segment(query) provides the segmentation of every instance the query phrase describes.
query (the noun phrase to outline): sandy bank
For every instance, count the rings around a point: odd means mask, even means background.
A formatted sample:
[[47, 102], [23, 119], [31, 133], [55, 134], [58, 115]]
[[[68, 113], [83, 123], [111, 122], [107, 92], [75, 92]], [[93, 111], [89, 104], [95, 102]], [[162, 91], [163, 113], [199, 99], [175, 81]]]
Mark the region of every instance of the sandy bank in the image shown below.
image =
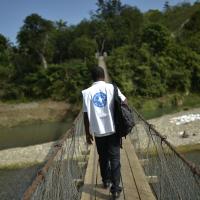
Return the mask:
[[15, 148], [3, 150], [0, 151], [0, 161], [1, 159], [0, 165], [0, 169], [4, 169], [6, 168], [10, 169], [15, 168], [20, 168], [37, 164], [44, 162], [53, 152], [52, 151], [55, 142], [52, 142], [48, 143], [26, 147]]
[[[195, 108], [197, 109], [193, 109], [186, 111], [184, 111], [173, 114], [165, 115], [161, 117], [150, 120], [149, 119], [149, 123], [154, 124], [156, 129], [157, 130], [163, 135], [167, 136], [167, 140], [176, 147], [186, 145], [192, 146], [190, 145], [199, 145], [200, 147], [200, 120], [191, 121], [183, 124], [177, 125], [178, 124], [172, 122], [173, 120], [171, 119], [179, 117], [186, 115], [189, 116], [192, 114], [196, 114], [194, 115], [200, 114], [200, 108]], [[184, 131], [188, 134], [188, 137], [187, 138], [183, 138], [179, 135]]]
[[49, 100], [45, 100], [43, 101], [27, 103], [13, 104], [1, 103], [0, 101], [0, 127], [12, 127], [21, 124], [28, 124], [36, 122], [49, 121], [57, 121], [61, 120], [69, 113], [70, 109], [70, 105], [65, 102], [57, 102]]
[[[10, 169], [21, 168], [43, 163], [43, 162], [48, 160], [50, 156], [52, 156], [57, 149], [56, 145], [60, 143], [60, 140], [56, 141], [37, 145], [34, 145], [26, 147], [13, 148], [0, 151], [0, 169]], [[76, 136], [76, 140], [72, 140], [72, 138], [67, 138], [67, 139], [64, 144], [63, 149], [68, 148], [68, 151], [71, 147], [71, 151], [74, 147], [75, 148], [73, 154], [70, 153], [71, 156], [74, 156], [74, 160], [75, 159], [81, 158], [80, 159], [85, 156], [85, 154], [83, 153], [82, 157], [82, 152], [83, 152], [87, 152], [88, 151], [84, 135], [82, 135], [77, 137]], [[65, 152], [63, 159], [69, 159], [69, 154]]]
[[[200, 108], [194, 109], [188, 111], [184, 111], [177, 113], [163, 116], [155, 119], [149, 120], [150, 123], [155, 125], [156, 129], [163, 135], [166, 135], [169, 142], [175, 146], [178, 147], [186, 145], [188, 147], [183, 151], [190, 151], [192, 146], [196, 150], [200, 150], [200, 120], [192, 121], [191, 122], [179, 125], [176, 125], [176, 123], [170, 123], [171, 119], [175, 117], [179, 117], [183, 115], [196, 114], [200, 113]], [[1, 161], [0, 168], [16, 168], [43, 162], [48, 158], [48, 156], [52, 154], [51, 150], [54, 144], [53, 142], [49, 143], [20, 148], [9, 149], [0, 151], [0, 159]], [[185, 130], [189, 136], [186, 138], [182, 138], [179, 133]]]

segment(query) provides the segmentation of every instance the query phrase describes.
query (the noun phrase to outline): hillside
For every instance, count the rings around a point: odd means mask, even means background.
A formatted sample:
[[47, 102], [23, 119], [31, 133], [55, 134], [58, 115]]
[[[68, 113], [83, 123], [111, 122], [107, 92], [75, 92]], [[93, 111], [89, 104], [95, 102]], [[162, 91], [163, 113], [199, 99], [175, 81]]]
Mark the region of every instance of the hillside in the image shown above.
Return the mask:
[[143, 13], [136, 7], [125, 5], [119, 0], [114, 1], [110, 0], [98, 1], [97, 2], [97, 9], [91, 15], [90, 19], [81, 21], [78, 25], [68, 25], [64, 20], [54, 21], [46, 19], [35, 13], [33, 13], [25, 18], [17, 36], [17, 46], [12, 45], [7, 37], [0, 34], [0, 101], [23, 102], [46, 99], [50, 98], [57, 101], [64, 100], [74, 105], [80, 104], [81, 92], [82, 89], [88, 87], [91, 83], [89, 72], [92, 66], [97, 65], [94, 55], [97, 51], [100, 55], [107, 51], [108, 56], [107, 63], [110, 76], [113, 81], [117, 83], [122, 90], [130, 99], [131, 104], [139, 108], [143, 107], [143, 101], [161, 98], [159, 106], [163, 106], [166, 102], [161, 100], [167, 96], [173, 95], [171, 102], [175, 106], [180, 104], [186, 96], [192, 94], [199, 95], [200, 87], [200, 4], [198, 0], [193, 5], [189, 3], [183, 3], [173, 6], [166, 2], [163, 6], [163, 11], [153, 10]]

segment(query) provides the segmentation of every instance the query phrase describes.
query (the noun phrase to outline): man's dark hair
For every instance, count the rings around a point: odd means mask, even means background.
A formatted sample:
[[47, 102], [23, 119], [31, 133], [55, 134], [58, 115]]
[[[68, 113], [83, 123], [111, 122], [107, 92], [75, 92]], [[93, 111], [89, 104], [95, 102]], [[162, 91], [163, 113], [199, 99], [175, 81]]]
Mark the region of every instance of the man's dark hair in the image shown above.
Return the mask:
[[104, 69], [102, 67], [96, 66], [97, 67], [93, 67], [91, 71], [91, 74], [93, 81], [98, 81], [100, 79], [104, 79], [105, 77]]

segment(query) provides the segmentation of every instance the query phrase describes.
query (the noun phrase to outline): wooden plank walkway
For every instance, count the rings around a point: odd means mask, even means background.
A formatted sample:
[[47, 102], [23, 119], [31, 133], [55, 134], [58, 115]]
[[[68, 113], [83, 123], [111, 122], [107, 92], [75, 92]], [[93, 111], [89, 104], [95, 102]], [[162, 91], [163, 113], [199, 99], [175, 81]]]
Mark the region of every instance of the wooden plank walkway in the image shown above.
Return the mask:
[[[123, 142], [123, 149], [121, 149], [121, 186], [124, 187], [119, 200], [155, 200], [155, 198], [146, 179], [144, 172], [137, 157], [133, 146], [130, 140], [128, 136]], [[95, 145], [92, 145], [90, 152], [90, 155], [86, 172], [84, 183], [82, 190], [82, 195], [81, 200], [109, 200], [111, 196], [109, 189], [104, 189], [102, 184], [99, 166], [98, 161], [98, 156]]]

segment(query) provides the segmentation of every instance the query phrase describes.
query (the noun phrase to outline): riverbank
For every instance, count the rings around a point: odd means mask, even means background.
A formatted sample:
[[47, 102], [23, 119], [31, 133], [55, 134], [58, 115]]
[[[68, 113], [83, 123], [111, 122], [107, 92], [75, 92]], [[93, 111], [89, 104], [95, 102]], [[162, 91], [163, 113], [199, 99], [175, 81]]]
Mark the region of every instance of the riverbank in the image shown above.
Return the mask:
[[[185, 122], [180, 124], [176, 123], [175, 119], [183, 118], [183, 116], [187, 116], [196, 115], [200, 114], [200, 108], [195, 108], [197, 109], [191, 109], [187, 111], [182, 111], [177, 113], [165, 115], [161, 117], [149, 120], [149, 123], [154, 125], [156, 130], [158, 130], [162, 135], [166, 136], [168, 141], [173, 145], [180, 151], [183, 152], [187, 152], [195, 150], [200, 150], [200, 120], [188, 121]], [[185, 136], [183, 136], [183, 133], [185, 133]]]
[[4, 103], [0, 102], [0, 127], [12, 127], [17, 126], [23, 124], [32, 124], [38, 122], [49, 122], [60, 121], [64, 119], [69, 114], [69, 112], [71, 116], [74, 112], [72, 111], [73, 109], [71, 105], [65, 102], [61, 101], [62, 102], [57, 102], [50, 100], [44, 100], [42, 101], [26, 103], [12, 104]]
[[[183, 116], [183, 115], [200, 114], [200, 108], [195, 108], [197, 109], [193, 109], [186, 111], [182, 111], [177, 113], [165, 115], [161, 117], [149, 120], [149, 123], [153, 124], [158, 131], [163, 135], [167, 136], [167, 140], [173, 145], [181, 152], [187, 152], [196, 150], [200, 150], [200, 120], [193, 121], [178, 125], [175, 122], [174, 124], [172, 119]], [[14, 148], [0, 151], [0, 158], [1, 162], [0, 165], [0, 169], [5, 169], [20, 168], [25, 166], [29, 166], [44, 162], [48, 157], [52, 153], [51, 150], [54, 145], [54, 142], [42, 144], [19, 148]], [[65, 104], [61, 102], [60, 106], [54, 106], [55, 112], [59, 111], [60, 112], [66, 110], [65, 114], [70, 111], [65, 108], [70, 108]], [[24, 113], [30, 113], [30, 106], [21, 105], [19, 109], [21, 113], [23, 109], [28, 111]], [[185, 131], [188, 135], [185, 139], [179, 134]], [[47, 113], [50, 105], [54, 105], [51, 103], [47, 103], [48, 107], [42, 107], [44, 112], [46, 108]], [[36, 108], [41, 107], [42, 103], [34, 107]], [[15, 111], [16, 113], [16, 105], [11, 113]], [[58, 114], [59, 118], [64, 114]], [[29, 105], [35, 105], [34, 103]], [[56, 114], [53, 118], [55, 119]], [[50, 114], [45, 114], [47, 116]], [[41, 117], [40, 115], [37, 116]], [[45, 118], [49, 119], [48, 117]], [[22, 116], [25, 117], [25, 115]]]
[[45, 161], [49, 158], [50, 155], [52, 155], [55, 143], [56, 142], [50, 142], [44, 144], [36, 145], [25, 147], [14, 148], [3, 150], [0, 151], [0, 161], [1, 159], [0, 165], [0, 169], [9, 169], [7, 170], [22, 168], [31, 166], [43, 163]]
[[[60, 144], [60, 140], [56, 141], [42, 144], [29, 146], [27, 147], [22, 147], [14, 148], [3, 150], [0, 151], [0, 161], [1, 159], [0, 166], [0, 170], [9, 170], [25, 168], [41, 164], [48, 160], [58, 149]], [[65, 142], [66, 148], [70, 146], [72, 143], [78, 148], [76, 148], [73, 153], [77, 156], [74, 157], [77, 159], [82, 159], [82, 154], [79, 153], [81, 152], [88, 151], [84, 135], [77, 137], [77, 140], [72, 140], [72, 138], [67, 138]], [[68, 159], [69, 154], [65, 154], [63, 158], [64, 159]]]
[[143, 104], [142, 105], [138, 105], [138, 110], [140, 114], [147, 119], [151, 119], [156, 118], [163, 116], [167, 114], [171, 114], [180, 112], [186, 110], [190, 110], [196, 108], [200, 108], [200, 95], [197, 93], [191, 93], [188, 95], [175, 93], [173, 94], [168, 94], [162, 97], [150, 99], [139, 100], [139, 104]]

